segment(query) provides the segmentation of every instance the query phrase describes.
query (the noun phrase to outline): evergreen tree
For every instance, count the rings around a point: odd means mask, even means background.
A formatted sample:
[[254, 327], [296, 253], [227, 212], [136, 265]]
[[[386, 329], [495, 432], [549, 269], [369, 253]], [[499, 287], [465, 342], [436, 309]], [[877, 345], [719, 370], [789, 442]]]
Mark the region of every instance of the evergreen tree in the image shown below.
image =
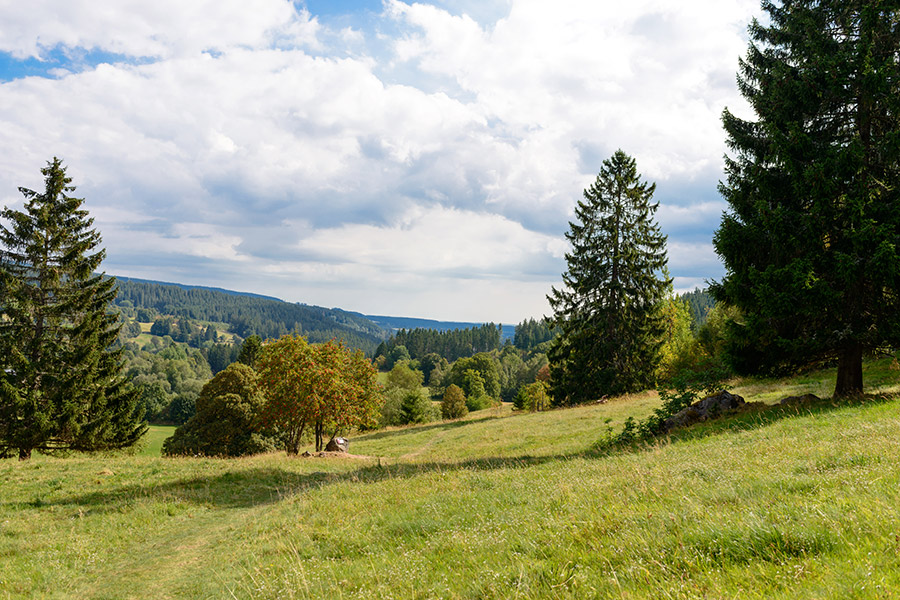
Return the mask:
[[252, 335], [243, 341], [237, 360], [242, 363], [252, 367], [263, 345], [262, 340], [259, 335]]
[[123, 448], [133, 445], [145, 432], [137, 393], [122, 376], [121, 350], [110, 350], [118, 335], [117, 315], [107, 310], [116, 293], [115, 280], [96, 273], [104, 257], [100, 236], [79, 199], [68, 195], [75, 190], [59, 159], [54, 158], [42, 172], [46, 180], [43, 194], [20, 187], [26, 199], [24, 212], [5, 208], [0, 215], [9, 225], [0, 225], [0, 373], [0, 456], [18, 455], [21, 460], [29, 459], [33, 450], [51, 453], [71, 450], [88, 451]]
[[555, 313], [551, 324], [560, 331], [548, 354], [551, 366], [551, 392], [556, 404], [574, 404], [593, 400], [606, 395], [638, 390], [652, 383], [663, 328], [658, 309], [671, 282], [662, 275], [666, 265], [666, 238], [652, 218], [659, 204], [650, 202], [656, 185], [641, 182], [634, 159], [620, 150], [605, 161], [598, 176], [576, 207], [576, 221], [566, 235], [573, 248], [566, 256], [568, 271], [563, 274], [564, 288], [553, 288], [548, 299]]
[[756, 121], [744, 121], [725, 110], [723, 121], [732, 155], [726, 158], [726, 180], [719, 188], [730, 206], [713, 241], [726, 266], [726, 276], [710, 290], [717, 299], [741, 309], [742, 322], [733, 324], [731, 354], [736, 367], [746, 370], [781, 370], [823, 359], [839, 361], [835, 397], [862, 392], [862, 357], [865, 351], [900, 340], [900, 64], [900, 10], [896, 3], [853, 0], [786, 0], [762, 3], [771, 24], [751, 23], [748, 57], [740, 63], [739, 88], [756, 113]]

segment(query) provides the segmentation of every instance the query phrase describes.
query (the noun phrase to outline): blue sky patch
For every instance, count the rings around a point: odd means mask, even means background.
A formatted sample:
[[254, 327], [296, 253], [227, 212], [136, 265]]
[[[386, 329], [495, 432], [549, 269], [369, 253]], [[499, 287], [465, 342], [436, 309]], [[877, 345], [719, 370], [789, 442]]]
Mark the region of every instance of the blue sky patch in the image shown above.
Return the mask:
[[31, 57], [24, 59], [18, 59], [10, 53], [0, 51], [0, 82], [6, 82], [27, 77], [57, 78], [61, 69], [70, 72], [80, 72], [90, 70], [101, 64], [116, 64], [120, 63], [135, 64], [146, 64], [155, 60], [151, 58], [139, 58], [98, 50], [85, 50], [80, 48], [74, 49], [58, 46], [45, 52], [42, 59]]

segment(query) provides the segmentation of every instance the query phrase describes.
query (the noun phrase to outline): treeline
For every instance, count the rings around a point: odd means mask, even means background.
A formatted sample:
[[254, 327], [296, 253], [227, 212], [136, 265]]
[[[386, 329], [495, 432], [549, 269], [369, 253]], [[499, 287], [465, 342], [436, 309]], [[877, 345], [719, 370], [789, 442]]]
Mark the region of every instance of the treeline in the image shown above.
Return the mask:
[[383, 330], [365, 318], [342, 311], [285, 302], [268, 298], [236, 294], [204, 288], [191, 288], [130, 280], [118, 281], [118, 296], [115, 302], [117, 306], [156, 311], [154, 315], [143, 313], [142, 317], [170, 316], [199, 321], [211, 321], [231, 324], [231, 331], [243, 339], [256, 334], [265, 339], [275, 339], [287, 333], [302, 333], [310, 342], [323, 342], [336, 338], [371, 355], [385, 335]]
[[550, 341], [555, 335], [547, 319], [536, 320], [532, 318], [522, 322], [516, 326], [513, 341], [515, 347], [521, 350], [529, 350], [543, 343]]
[[375, 358], [382, 356], [390, 356], [395, 349], [405, 348], [406, 356], [402, 357], [416, 360], [424, 358], [427, 354], [436, 354], [451, 362], [463, 357], [468, 357], [480, 352], [488, 352], [499, 349], [502, 332], [501, 327], [491, 322], [478, 327], [445, 331], [420, 328], [409, 330], [402, 329], [378, 346], [375, 352]]
[[696, 333], [706, 322], [710, 313], [716, 304], [714, 298], [705, 290], [697, 288], [691, 292], [687, 292], [678, 297], [686, 303], [691, 313], [693, 319], [692, 324], [692, 330]]

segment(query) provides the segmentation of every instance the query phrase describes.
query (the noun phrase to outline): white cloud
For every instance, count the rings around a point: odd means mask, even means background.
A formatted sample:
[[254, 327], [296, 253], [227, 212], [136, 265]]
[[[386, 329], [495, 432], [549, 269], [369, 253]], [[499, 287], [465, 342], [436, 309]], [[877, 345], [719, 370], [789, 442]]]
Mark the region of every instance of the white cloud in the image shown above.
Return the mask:
[[[756, 0], [701, 0], [687, 4], [652, 0], [545, 3], [531, 0], [496, 1], [482, 11], [500, 18], [469, 18], [463, 9], [390, 0], [376, 26], [328, 29], [328, 23], [287, 1], [105, 2], [35, 0], [25, 12], [13, 2], [0, 0], [0, 51], [58, 62], [54, 48], [75, 58], [59, 61], [56, 78], [28, 77], [0, 83], [0, 202], [17, 203], [16, 185], [40, 186], [39, 168], [54, 155], [62, 156], [101, 226], [111, 263], [123, 272], [171, 280], [166, 270], [203, 284], [232, 281], [292, 300], [327, 303], [387, 314], [394, 307], [419, 316], [461, 316], [465, 297], [495, 298], [469, 307], [501, 312], [471, 319], [521, 319], [546, 310], [543, 296], [560, 277], [567, 218], [605, 159], [618, 147], [635, 156], [644, 178], [658, 182], [659, 220], [670, 239], [671, 268], [675, 277], [715, 276], [721, 269], [708, 241], [724, 205], [713, 198], [724, 146], [719, 117], [722, 108], [742, 106], [733, 82], [738, 56], [745, 52], [744, 28], [758, 8]], [[147, 59], [96, 64], [89, 50]]]
[[332, 264], [352, 264], [379, 272], [393, 272], [412, 273], [423, 276], [431, 274], [454, 274], [464, 278], [490, 277], [500, 280], [530, 278], [540, 263], [551, 262], [556, 268], [566, 249], [564, 242], [559, 238], [526, 230], [523, 226], [498, 215], [476, 213], [440, 207], [427, 208], [413, 207], [391, 226], [349, 224], [333, 229], [322, 229], [300, 241], [299, 249], [322, 257]]
[[149, 3], [144, 0], [86, 1], [30, 0], [26, 9], [18, 0], [4, 0], [0, 5], [0, 20], [5, 24], [0, 30], [0, 49], [18, 58], [32, 57], [43, 59], [51, 49], [62, 46], [70, 51], [95, 50], [135, 57], [169, 58], [195, 54], [201, 51], [223, 51], [234, 47], [263, 48], [275, 42], [317, 46], [316, 34], [319, 25], [303, 11], [297, 12], [290, 0], [255, 0], [251, 3], [240, 0], [155, 0]]

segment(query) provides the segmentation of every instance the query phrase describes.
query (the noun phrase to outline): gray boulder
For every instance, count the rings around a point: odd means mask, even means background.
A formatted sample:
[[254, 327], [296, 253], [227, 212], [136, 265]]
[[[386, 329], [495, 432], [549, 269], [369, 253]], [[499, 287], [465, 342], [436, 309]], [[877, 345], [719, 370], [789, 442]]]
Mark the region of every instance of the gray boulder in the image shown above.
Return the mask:
[[348, 452], [349, 442], [347, 439], [340, 437], [335, 437], [330, 440], [326, 446], [325, 451], [328, 452], [341, 452], [345, 453]]
[[738, 409], [746, 404], [742, 397], [723, 390], [715, 394], [698, 401], [664, 421], [663, 428], [666, 432], [677, 428], [690, 426], [695, 423], [715, 418], [721, 415]]
[[801, 396], [792, 396], [784, 398], [778, 404], [787, 406], [796, 405], [800, 405], [800, 406], [818, 402], [822, 399], [813, 394], [805, 394]]

